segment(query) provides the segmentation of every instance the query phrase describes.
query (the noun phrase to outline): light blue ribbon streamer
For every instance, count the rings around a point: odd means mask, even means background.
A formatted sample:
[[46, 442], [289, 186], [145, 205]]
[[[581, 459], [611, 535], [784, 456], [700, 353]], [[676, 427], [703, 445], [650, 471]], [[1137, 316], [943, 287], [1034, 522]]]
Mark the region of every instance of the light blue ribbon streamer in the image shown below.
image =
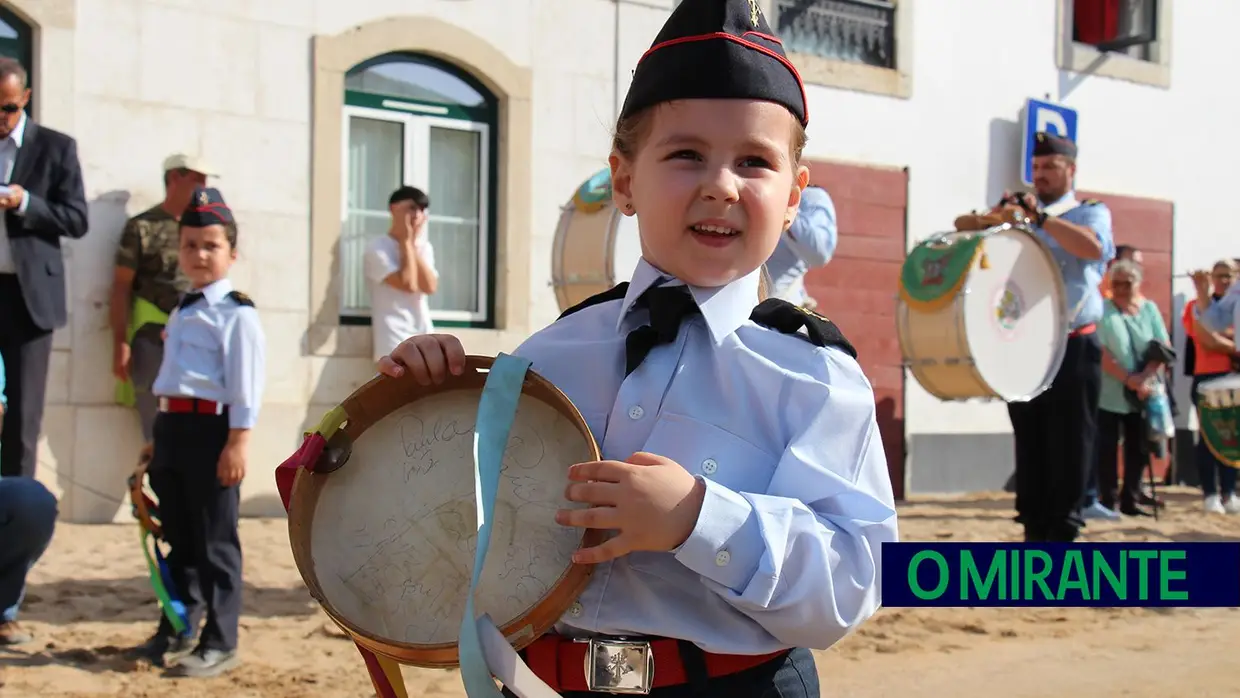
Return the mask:
[[460, 671], [468, 698], [502, 698], [502, 694], [496, 686], [485, 660], [478, 632], [474, 598], [489, 546], [494, 508], [503, 456], [530, 360], [500, 353], [490, 368], [479, 405], [474, 442], [474, 475], [478, 531], [473, 572], [459, 635]]

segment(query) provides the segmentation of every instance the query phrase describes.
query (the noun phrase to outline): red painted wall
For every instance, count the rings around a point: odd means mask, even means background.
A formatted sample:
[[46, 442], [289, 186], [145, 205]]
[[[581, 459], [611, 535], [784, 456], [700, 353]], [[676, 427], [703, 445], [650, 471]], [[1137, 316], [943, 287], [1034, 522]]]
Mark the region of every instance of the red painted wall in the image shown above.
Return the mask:
[[818, 161], [810, 161], [811, 182], [828, 190], [836, 206], [839, 238], [835, 256], [826, 267], [813, 270], [806, 276], [806, 290], [818, 303], [817, 311], [834, 321], [857, 350], [860, 364], [873, 385], [878, 409], [878, 419], [896, 499], [904, 498], [905, 452], [904, 412], [904, 374], [895, 321], [897, 280], [906, 250], [907, 171]]
[[[1169, 334], [1173, 334], [1173, 323], [1179, 323], [1179, 317], [1172, 317], [1173, 306], [1172, 291], [1172, 264], [1174, 207], [1173, 202], [1084, 191], [1078, 193], [1079, 199], [1094, 198], [1105, 203], [1112, 212], [1114, 237], [1116, 245], [1125, 244], [1138, 248], [1143, 253], [1143, 274], [1142, 291], [1145, 296], [1157, 304], [1162, 313]], [[1168, 466], [1168, 458], [1159, 458], [1154, 461], [1155, 476], [1162, 478]], [[1191, 405], [1179, 405], [1180, 410], [1191, 409]]]

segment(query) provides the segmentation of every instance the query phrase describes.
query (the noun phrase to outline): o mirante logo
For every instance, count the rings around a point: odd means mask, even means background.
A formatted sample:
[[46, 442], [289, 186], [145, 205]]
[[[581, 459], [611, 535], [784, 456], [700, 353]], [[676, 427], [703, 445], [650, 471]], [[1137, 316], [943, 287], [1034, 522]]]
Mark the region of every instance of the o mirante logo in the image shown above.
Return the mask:
[[1068, 606], [1132, 606], [1240, 607], [1240, 543], [1086, 543], [1062, 544], [930, 543], [884, 543], [883, 552], [882, 604], [889, 607]]

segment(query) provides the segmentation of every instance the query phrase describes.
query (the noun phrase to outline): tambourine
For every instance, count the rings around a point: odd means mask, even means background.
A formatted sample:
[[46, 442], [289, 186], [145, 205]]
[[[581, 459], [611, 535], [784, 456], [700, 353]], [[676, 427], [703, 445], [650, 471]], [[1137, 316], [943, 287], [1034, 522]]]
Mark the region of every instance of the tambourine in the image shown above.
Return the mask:
[[[420, 386], [409, 374], [401, 378], [378, 376], [356, 390], [309, 432], [299, 451], [277, 469], [276, 478], [288, 515], [290, 542], [296, 565], [309, 591], [325, 611], [359, 646], [377, 690], [400, 680], [389, 663], [442, 668], [460, 665], [461, 632], [478, 540], [474, 458], [485, 438], [479, 419], [492, 358], [469, 355], [464, 373], [436, 386]], [[488, 616], [516, 651], [524, 648], [552, 627], [586, 586], [592, 567], [571, 562], [576, 549], [601, 543], [605, 532], [562, 526], [553, 520], [558, 509], [579, 506], [564, 499], [569, 465], [601, 458], [599, 448], [579, 410], [550, 382], [530, 370], [525, 373], [502, 454], [485, 562], [476, 583], [475, 608]]]
[[141, 528], [157, 539], [162, 538], [162, 530], [157, 511], [157, 505], [147, 487], [147, 469], [151, 460], [151, 454], [149, 449], [144, 449], [140, 456], [135, 470], [128, 479], [128, 488], [133, 516], [138, 521]]

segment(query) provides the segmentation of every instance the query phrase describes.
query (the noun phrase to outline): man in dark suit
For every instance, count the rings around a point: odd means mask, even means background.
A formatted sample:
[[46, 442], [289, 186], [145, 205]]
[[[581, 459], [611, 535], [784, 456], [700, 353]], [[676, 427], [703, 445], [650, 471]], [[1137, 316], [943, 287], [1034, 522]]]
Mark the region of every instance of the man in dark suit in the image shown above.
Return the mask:
[[67, 323], [65, 268], [60, 239], [83, 237], [87, 231], [87, 206], [75, 139], [37, 124], [24, 113], [30, 96], [25, 69], [15, 60], [0, 57], [0, 183], [0, 278], [0, 354], [3, 358], [9, 402], [0, 431], [0, 476], [35, 474], [54, 330]]

